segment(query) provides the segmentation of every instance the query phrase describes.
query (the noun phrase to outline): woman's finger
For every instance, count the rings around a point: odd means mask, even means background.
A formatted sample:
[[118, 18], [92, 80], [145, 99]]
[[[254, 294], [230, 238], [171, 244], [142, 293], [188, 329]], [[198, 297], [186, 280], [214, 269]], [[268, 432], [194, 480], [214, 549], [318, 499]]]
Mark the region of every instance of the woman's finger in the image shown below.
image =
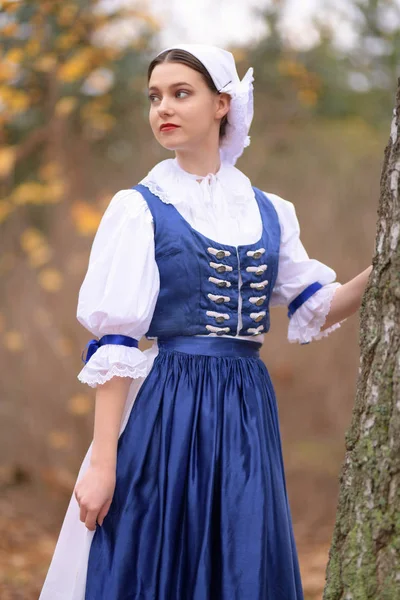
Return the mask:
[[85, 522], [86, 527], [91, 531], [94, 531], [96, 528], [96, 520], [98, 513], [98, 511], [88, 511]]
[[104, 519], [108, 512], [112, 501], [110, 500], [104, 504], [99, 513], [97, 519], [98, 524], [101, 526], [102, 526]]
[[80, 522], [81, 520], [84, 524], [85, 523], [87, 515], [87, 509], [82, 505], [80, 508]]

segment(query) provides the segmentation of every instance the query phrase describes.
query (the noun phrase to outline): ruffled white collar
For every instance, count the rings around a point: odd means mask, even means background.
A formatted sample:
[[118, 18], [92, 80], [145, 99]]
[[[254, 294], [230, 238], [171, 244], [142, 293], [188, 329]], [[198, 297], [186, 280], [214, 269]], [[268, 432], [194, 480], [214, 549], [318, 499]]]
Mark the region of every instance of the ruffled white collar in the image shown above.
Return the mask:
[[221, 197], [228, 198], [230, 204], [244, 205], [255, 196], [249, 178], [238, 169], [230, 164], [223, 162], [215, 175], [211, 173], [206, 176], [200, 176], [188, 172], [181, 168], [176, 158], [162, 161], [154, 166], [147, 175], [139, 182], [147, 187], [165, 203], [174, 205], [191, 201], [197, 202], [201, 201], [204, 205], [219, 203]]

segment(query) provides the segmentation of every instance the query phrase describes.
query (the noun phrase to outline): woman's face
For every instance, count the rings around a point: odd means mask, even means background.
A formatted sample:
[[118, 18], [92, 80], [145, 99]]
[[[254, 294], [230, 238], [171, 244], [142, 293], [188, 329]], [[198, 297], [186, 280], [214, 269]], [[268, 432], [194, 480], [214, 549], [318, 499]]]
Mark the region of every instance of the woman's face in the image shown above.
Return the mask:
[[[152, 73], [149, 82], [149, 95], [150, 107], [149, 120], [154, 136], [163, 147], [169, 150], [181, 150], [198, 148], [213, 139], [219, 144], [219, 126], [220, 120], [229, 110], [230, 97], [226, 94], [215, 94], [209, 89], [200, 73], [181, 63], [167, 63], [157, 64]], [[171, 127], [166, 126], [171, 123]]]

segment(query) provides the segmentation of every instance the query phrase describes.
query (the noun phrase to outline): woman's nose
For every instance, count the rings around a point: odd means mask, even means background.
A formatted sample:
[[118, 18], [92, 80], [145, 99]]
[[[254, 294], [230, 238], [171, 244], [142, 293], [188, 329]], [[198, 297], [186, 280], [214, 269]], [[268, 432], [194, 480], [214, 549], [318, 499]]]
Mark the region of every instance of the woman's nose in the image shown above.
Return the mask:
[[173, 113], [173, 109], [171, 103], [169, 99], [164, 97], [159, 104], [158, 109], [159, 114], [161, 115], [166, 114], [171, 114]]

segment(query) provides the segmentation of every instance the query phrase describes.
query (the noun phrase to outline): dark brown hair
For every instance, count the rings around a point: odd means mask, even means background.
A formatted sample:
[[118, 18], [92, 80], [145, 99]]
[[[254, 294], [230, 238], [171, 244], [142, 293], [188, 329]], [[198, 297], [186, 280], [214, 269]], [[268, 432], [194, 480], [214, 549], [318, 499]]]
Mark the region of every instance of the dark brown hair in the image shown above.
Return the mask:
[[[193, 55], [185, 50], [177, 49], [171, 49], [173, 50], [168, 50], [162, 53], [153, 59], [148, 68], [148, 83], [155, 67], [160, 64], [167, 62], [180, 63], [185, 65], [198, 72], [202, 75], [204, 81], [210, 90], [214, 93], [218, 94], [220, 93], [217, 89], [208, 71], [200, 61]], [[225, 116], [221, 119], [219, 136], [221, 140], [225, 135], [226, 133], [226, 127], [228, 122], [227, 115], [223, 115]]]

